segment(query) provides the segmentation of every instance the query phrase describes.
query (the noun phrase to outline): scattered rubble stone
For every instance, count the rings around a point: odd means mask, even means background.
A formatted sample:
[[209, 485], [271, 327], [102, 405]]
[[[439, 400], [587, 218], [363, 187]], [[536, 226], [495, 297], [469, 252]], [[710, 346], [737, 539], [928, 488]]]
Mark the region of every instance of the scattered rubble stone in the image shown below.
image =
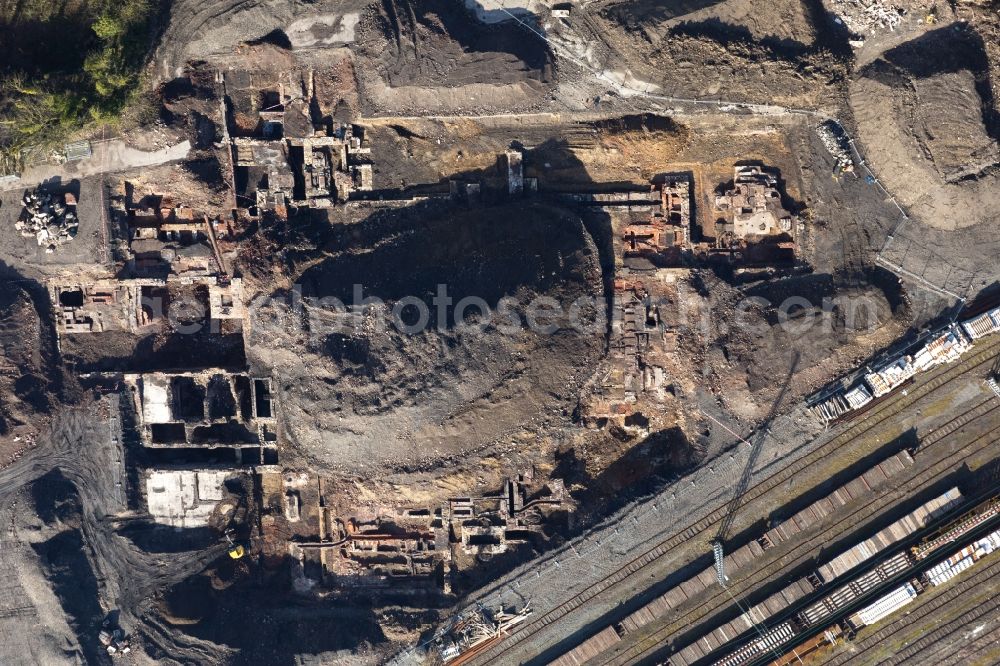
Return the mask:
[[836, 160], [834, 169], [835, 173], [854, 172], [855, 165], [847, 137], [842, 127], [834, 121], [826, 120], [817, 127], [817, 131], [824, 146]]
[[34, 191], [26, 193], [23, 199], [24, 213], [15, 225], [24, 237], [35, 237], [39, 246], [46, 246], [46, 252], [53, 252], [57, 246], [70, 242], [77, 236], [79, 224], [76, 211], [76, 197], [69, 192], [59, 197], [39, 188]]

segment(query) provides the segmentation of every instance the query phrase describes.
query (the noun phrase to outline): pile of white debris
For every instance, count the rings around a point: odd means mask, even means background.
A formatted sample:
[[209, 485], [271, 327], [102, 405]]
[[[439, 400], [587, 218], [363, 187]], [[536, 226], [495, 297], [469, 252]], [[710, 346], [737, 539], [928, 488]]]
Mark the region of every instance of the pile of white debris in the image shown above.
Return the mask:
[[826, 120], [817, 127], [818, 134], [825, 147], [836, 160], [834, 170], [836, 174], [854, 172], [855, 164], [847, 136], [843, 129], [836, 121]]
[[851, 44], [859, 47], [864, 41], [864, 37], [894, 30], [899, 26], [905, 14], [905, 10], [883, 0], [833, 0], [833, 11], [838, 21], [843, 23], [852, 34]]
[[76, 212], [77, 202], [73, 194], [67, 193], [58, 198], [41, 189], [26, 193], [23, 199], [24, 211], [15, 228], [25, 237], [35, 237], [39, 246], [45, 247], [47, 252], [53, 252], [57, 246], [70, 242], [77, 236], [79, 223]]

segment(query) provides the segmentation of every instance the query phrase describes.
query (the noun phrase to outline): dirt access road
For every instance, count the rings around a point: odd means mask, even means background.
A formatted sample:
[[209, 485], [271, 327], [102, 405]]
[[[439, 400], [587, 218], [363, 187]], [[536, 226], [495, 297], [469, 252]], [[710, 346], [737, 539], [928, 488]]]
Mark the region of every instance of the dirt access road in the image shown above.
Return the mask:
[[92, 156], [77, 161], [67, 162], [60, 165], [45, 163], [29, 166], [16, 181], [0, 185], [0, 191], [25, 189], [45, 182], [58, 181], [69, 181], [95, 175], [125, 171], [145, 167], [156, 166], [185, 159], [190, 153], [192, 146], [190, 141], [186, 140], [174, 145], [152, 152], [138, 150], [127, 145], [125, 141], [118, 139], [103, 141], [92, 142]]

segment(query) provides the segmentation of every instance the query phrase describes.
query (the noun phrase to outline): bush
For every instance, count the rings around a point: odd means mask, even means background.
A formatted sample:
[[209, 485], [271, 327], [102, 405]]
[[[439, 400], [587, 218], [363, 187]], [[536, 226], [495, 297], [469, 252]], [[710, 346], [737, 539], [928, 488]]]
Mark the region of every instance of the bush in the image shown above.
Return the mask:
[[149, 49], [152, 13], [149, 0], [101, 0], [91, 13], [80, 18], [93, 37], [83, 40], [85, 52], [81, 54], [82, 67], [76, 70], [27, 74], [22, 72], [9, 75], [0, 82], [0, 154], [6, 154], [8, 162], [29, 147], [50, 148], [92, 123], [116, 123], [127, 106], [137, 97], [141, 87], [141, 68]]

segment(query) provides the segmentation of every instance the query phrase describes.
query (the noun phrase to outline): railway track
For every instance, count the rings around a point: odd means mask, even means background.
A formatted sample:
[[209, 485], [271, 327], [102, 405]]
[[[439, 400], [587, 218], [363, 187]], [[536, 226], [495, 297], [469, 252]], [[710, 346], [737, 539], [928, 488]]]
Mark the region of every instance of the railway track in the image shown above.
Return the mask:
[[843, 652], [826, 661], [824, 666], [839, 666], [850, 663], [890, 664], [895, 665], [904, 663], [920, 654], [929, 647], [964, 629], [969, 624], [1000, 610], [1000, 596], [992, 596], [955, 619], [933, 629], [888, 657], [879, 655], [889, 642], [900, 639], [918, 623], [929, 619], [944, 607], [1000, 574], [1000, 561], [996, 561], [989, 566], [971, 571], [972, 575], [956, 582], [947, 591], [907, 612], [905, 619], [897, 619], [887, 626], [855, 644], [855, 650]]
[[[983, 347], [954, 365], [948, 366], [939, 374], [890, 401], [882, 403], [860, 420], [854, 422], [844, 431], [791, 465], [787, 466], [749, 488], [744, 495], [744, 507], [787, 481], [807, 467], [819, 464], [839, 452], [842, 446], [867, 431], [882, 424], [927, 395], [992, 362], [1000, 350], [1000, 338], [983, 340]], [[706, 516], [689, 524], [680, 531], [623, 565], [620, 569], [591, 585], [587, 589], [521, 626], [506, 639], [477, 656], [470, 664], [494, 664], [516, 645], [530, 639], [546, 627], [559, 620], [607, 590], [635, 576], [649, 564], [669, 553], [693, 538], [708, 531], [724, 518], [727, 508], [723, 505]]]
[[994, 411], [998, 407], [1000, 407], [1000, 400], [990, 396], [975, 407], [945, 424], [945, 425], [930, 432], [927, 438], [920, 442], [917, 448], [917, 453], [921, 452], [931, 445], [952, 434], [966, 425], [979, 418]]
[[[933, 484], [955, 469], [956, 464], [971, 454], [1000, 440], [1000, 421], [996, 426], [899, 485], [891, 495], [886, 494], [887, 501], [873, 501], [841, 517], [837, 523], [821, 531], [812, 538], [797, 544], [788, 552], [766, 567], [753, 571], [745, 578], [728, 586], [732, 595], [738, 597], [749, 592], [784, 570], [804, 563], [823, 542], [835, 541], [876, 516], [893, 503], [892, 497], [907, 496], [919, 489]], [[620, 666], [640, 660], [662, 647], [679, 626], [689, 626], [729, 604], [729, 597], [716, 596], [705, 600], [668, 625], [649, 635], [625, 652], [600, 662], [594, 661], [594, 665]], [[935, 431], [933, 440], [922, 443], [921, 450], [928, 448], [970, 422], [987, 415], [1000, 413], [1000, 402], [991, 397], [949, 422], [946, 427]], [[692, 620], [691, 616], [706, 608], [699, 618]], [[721, 598], [722, 603], [712, 604]]]
[[[956, 629], [951, 636], [943, 639], [919, 655], [903, 663], [910, 664], [920, 664], [933, 663], [942, 666], [965, 666], [969, 664], [979, 664], [984, 666], [997, 663], [997, 656], [1000, 652], [1000, 625], [996, 625], [991, 629], [986, 628], [994, 618], [988, 615], [980, 618], [981, 631], [977, 633], [968, 625]], [[990, 659], [985, 658], [986, 651], [994, 654]]]
[[[971, 644], [972, 651], [967, 651], [968, 644], [961, 650], [957, 651], [950, 646], [944, 646], [937, 651], [938, 654], [932, 655], [941, 666], [965, 666], [969, 664], [980, 664], [985, 665], [997, 663], [1000, 652], [1000, 625], [991, 631], [985, 630], [977, 636], [972, 637]], [[993, 618], [983, 618], [983, 626]]]

